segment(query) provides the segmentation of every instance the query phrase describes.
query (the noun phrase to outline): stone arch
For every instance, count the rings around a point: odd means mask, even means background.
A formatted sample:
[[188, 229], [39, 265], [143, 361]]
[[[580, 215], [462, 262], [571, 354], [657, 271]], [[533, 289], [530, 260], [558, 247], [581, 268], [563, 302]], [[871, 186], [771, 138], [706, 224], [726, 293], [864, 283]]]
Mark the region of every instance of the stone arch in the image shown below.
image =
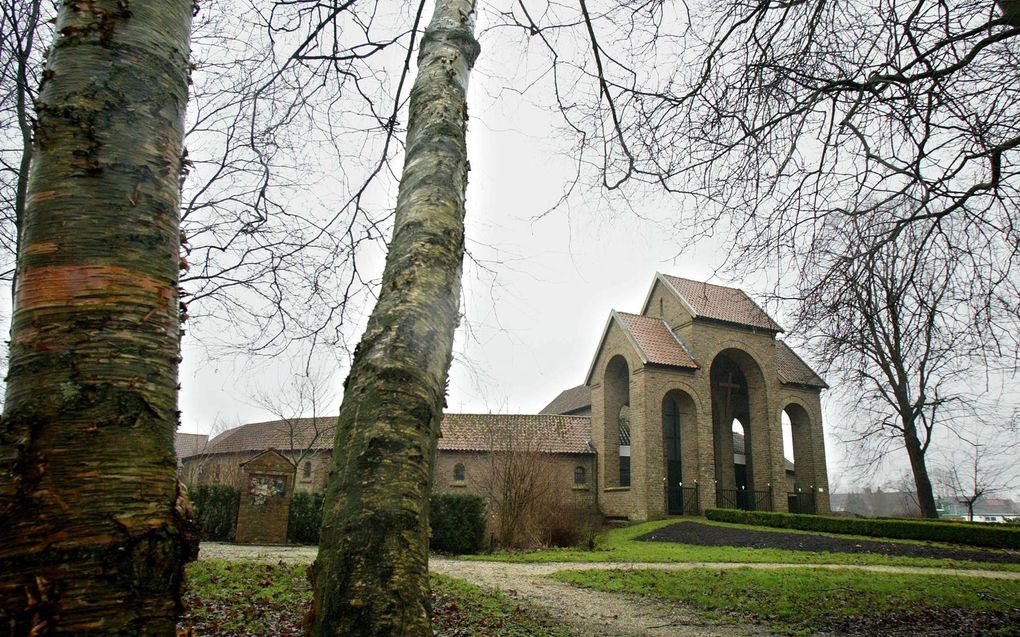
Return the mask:
[[797, 402], [790, 402], [782, 409], [789, 421], [792, 441], [792, 451], [794, 467], [793, 491], [809, 491], [813, 492], [816, 486], [817, 474], [814, 454], [813, 425], [810, 413], [805, 407]]
[[604, 438], [602, 442], [604, 465], [604, 480], [607, 486], [630, 486], [630, 435], [629, 422], [630, 400], [630, 368], [625, 357], [619, 354], [611, 358], [606, 367], [603, 379], [604, 411]]
[[[710, 382], [712, 401], [713, 435], [717, 500], [720, 506], [749, 506], [740, 491], [764, 491], [771, 486], [771, 463], [768, 404], [765, 378], [762, 368], [751, 354], [739, 348], [732, 347], [721, 350], [713, 359], [710, 370]], [[744, 464], [739, 468], [739, 455], [734, 454], [734, 421], [743, 429]]]
[[665, 493], [667, 514], [676, 515], [684, 513], [684, 507], [682, 486], [685, 482], [689, 485], [696, 481], [697, 471], [697, 404], [690, 394], [680, 389], [671, 389], [662, 397], [661, 410]]

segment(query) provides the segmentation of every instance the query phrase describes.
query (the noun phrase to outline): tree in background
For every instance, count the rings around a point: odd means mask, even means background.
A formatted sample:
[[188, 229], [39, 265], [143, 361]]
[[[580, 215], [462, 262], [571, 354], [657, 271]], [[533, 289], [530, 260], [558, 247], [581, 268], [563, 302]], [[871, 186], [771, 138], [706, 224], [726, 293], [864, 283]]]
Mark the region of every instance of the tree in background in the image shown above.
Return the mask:
[[[487, 474], [478, 478], [489, 505], [489, 513], [495, 520], [496, 540], [501, 547], [511, 548], [533, 546], [541, 541], [539, 523], [540, 515], [553, 504], [550, 500], [555, 484], [552, 468], [542, 446], [543, 432], [510, 426], [492, 426], [486, 433], [489, 450], [487, 454]], [[572, 512], [562, 511], [564, 517]]]
[[0, 437], [0, 526], [5, 532], [0, 554], [0, 621], [12, 634], [173, 634], [185, 562], [196, 550], [175, 476], [174, 434], [177, 424], [177, 372], [180, 326], [177, 292], [179, 260], [179, 201], [183, 127], [187, 98], [189, 34], [193, 5], [189, 0], [139, 3], [98, 2], [62, 3], [36, 109], [33, 157], [21, 235], [6, 401]]
[[396, 215], [378, 301], [353, 359], [337, 424], [332, 471], [327, 485], [314, 591], [314, 635], [395, 635], [431, 635], [428, 571], [429, 495], [454, 334], [457, 325], [464, 246], [465, 193], [468, 169], [466, 139], [468, 76], [480, 49], [473, 33], [475, 5], [472, 0], [439, 0], [422, 40], [418, 58], [418, 74], [411, 91], [405, 161], [397, 198]]
[[335, 411], [333, 407], [337, 397], [334, 375], [308, 362], [303, 370], [289, 378], [287, 383], [270, 391], [265, 389], [258, 390], [253, 399], [255, 404], [271, 413], [278, 419], [277, 434], [283, 437], [287, 444], [279, 448], [294, 464], [294, 479], [292, 484], [296, 487], [304, 469], [303, 464], [311, 459], [316, 452], [329, 446], [335, 434]]
[[1020, 484], [1020, 474], [1016, 466], [1017, 452], [1020, 448], [1015, 421], [1012, 427], [993, 427], [987, 424], [977, 423], [968, 430], [962, 427], [954, 429], [953, 434], [958, 441], [944, 452], [935, 472], [943, 496], [966, 507], [969, 522], [974, 520], [974, 506], [980, 501], [993, 496], [1009, 492]]
[[974, 304], [971, 271], [966, 260], [947, 239], [928, 235], [939, 231], [936, 223], [926, 229], [919, 223], [903, 228], [895, 242], [877, 242], [878, 247], [860, 255], [854, 247], [874, 244], [877, 231], [866, 218], [858, 223], [826, 228], [827, 241], [819, 241], [801, 280], [803, 304], [799, 305], [796, 329], [812, 334], [814, 349], [829, 374], [837, 376], [850, 402], [855, 403], [854, 416], [843, 437], [865, 464], [873, 464], [895, 449], [905, 448], [923, 517], [938, 517], [926, 455], [936, 432], [951, 429], [958, 418], [968, 415], [972, 402], [967, 381], [979, 376], [997, 353], [996, 341], [980, 328]]

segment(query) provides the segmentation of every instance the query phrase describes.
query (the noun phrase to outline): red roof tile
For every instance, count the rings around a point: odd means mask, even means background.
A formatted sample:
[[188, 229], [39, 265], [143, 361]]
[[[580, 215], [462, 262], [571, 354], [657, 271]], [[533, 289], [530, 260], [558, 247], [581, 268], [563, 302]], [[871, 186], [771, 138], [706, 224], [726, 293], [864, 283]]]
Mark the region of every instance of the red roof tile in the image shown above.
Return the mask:
[[[442, 435], [438, 445], [439, 450], [484, 451], [505, 446], [509, 440], [519, 444], [534, 445], [534, 450], [552, 453], [593, 453], [588, 445], [591, 435], [590, 419], [586, 417], [549, 415], [459, 414], [445, 414], [441, 426]], [[261, 451], [272, 447], [281, 451], [310, 449], [329, 450], [333, 447], [336, 416], [320, 418], [299, 418], [288, 421], [281, 420], [246, 424], [222, 433], [210, 441], [205, 449], [193, 455]]]
[[687, 304], [694, 310], [696, 317], [706, 318], [778, 332], [784, 331], [777, 323], [740, 289], [711, 284], [668, 275], [660, 275]]
[[644, 316], [614, 311], [613, 315], [621, 324], [635, 343], [646, 361], [653, 364], [694, 369], [699, 367], [697, 363], [663, 320]]
[[827, 384], [784, 342], [777, 339], [777, 373], [781, 382], [785, 384], [796, 384], [822, 388], [828, 388]]

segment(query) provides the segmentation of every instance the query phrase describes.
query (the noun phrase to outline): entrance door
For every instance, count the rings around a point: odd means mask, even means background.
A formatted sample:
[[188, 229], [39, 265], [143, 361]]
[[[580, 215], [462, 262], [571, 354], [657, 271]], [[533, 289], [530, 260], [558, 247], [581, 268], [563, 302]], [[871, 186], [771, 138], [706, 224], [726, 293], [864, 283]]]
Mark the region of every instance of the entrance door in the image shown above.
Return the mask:
[[684, 511], [682, 481], [680, 418], [678, 405], [673, 397], [668, 397], [664, 400], [663, 411], [663, 427], [666, 479], [667, 513], [671, 515], [682, 515]]

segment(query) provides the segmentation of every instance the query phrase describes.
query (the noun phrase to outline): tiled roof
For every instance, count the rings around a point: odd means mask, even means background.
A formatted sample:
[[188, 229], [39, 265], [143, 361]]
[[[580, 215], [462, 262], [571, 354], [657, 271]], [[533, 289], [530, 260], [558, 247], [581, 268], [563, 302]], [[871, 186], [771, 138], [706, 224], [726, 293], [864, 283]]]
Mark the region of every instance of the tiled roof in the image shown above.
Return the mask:
[[778, 332], [783, 332], [782, 328], [763, 310], [740, 289], [711, 284], [668, 275], [659, 275], [694, 311], [696, 317], [706, 318]]
[[505, 449], [509, 443], [530, 450], [552, 453], [585, 454], [594, 453], [588, 444], [591, 439], [591, 422], [589, 417], [553, 415], [460, 414], [444, 414], [441, 426], [442, 435], [438, 445], [439, 450], [462, 451], [485, 451]]
[[539, 414], [568, 414], [574, 411], [586, 408], [591, 406], [591, 388], [586, 385], [580, 385], [563, 391], [539, 412]]
[[693, 369], [700, 367], [690, 354], [669, 328], [667, 324], [661, 319], [614, 311], [613, 315], [621, 324], [638, 347], [643, 357], [648, 363]]
[[781, 382], [785, 384], [795, 384], [821, 388], [828, 388], [827, 384], [784, 342], [776, 339], [777, 351], [777, 373]]
[[[445, 414], [441, 426], [442, 435], [438, 445], [439, 450], [484, 451], [505, 446], [510, 440], [517, 444], [534, 445], [534, 450], [552, 453], [593, 453], [587, 442], [591, 439], [591, 425], [588, 417], [547, 415], [458, 414]], [[275, 448], [283, 451], [293, 449], [332, 449], [336, 416], [315, 419], [307, 418], [251, 423], [229, 430], [215, 437], [200, 453], [208, 454], [249, 452]]]
[[208, 435], [204, 434], [195, 434], [191, 433], [175, 432], [174, 446], [177, 457], [182, 458], [201, 452], [206, 445], [209, 439]]
[[282, 450], [332, 449], [336, 416], [314, 418], [300, 418], [250, 423], [226, 431], [213, 438], [202, 453], [206, 454], [257, 451], [273, 448]]

